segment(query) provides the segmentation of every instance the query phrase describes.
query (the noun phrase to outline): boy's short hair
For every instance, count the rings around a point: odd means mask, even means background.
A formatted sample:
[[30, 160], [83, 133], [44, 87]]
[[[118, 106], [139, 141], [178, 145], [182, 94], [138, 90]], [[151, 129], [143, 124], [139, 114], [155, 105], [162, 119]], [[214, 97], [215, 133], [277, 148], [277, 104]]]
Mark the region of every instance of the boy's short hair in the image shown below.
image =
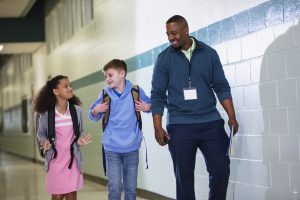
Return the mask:
[[107, 71], [109, 69], [124, 70], [125, 72], [125, 77], [127, 74], [127, 67], [126, 63], [122, 60], [118, 59], [114, 59], [110, 61], [105, 65], [104, 64], [103, 71], [103, 72]]

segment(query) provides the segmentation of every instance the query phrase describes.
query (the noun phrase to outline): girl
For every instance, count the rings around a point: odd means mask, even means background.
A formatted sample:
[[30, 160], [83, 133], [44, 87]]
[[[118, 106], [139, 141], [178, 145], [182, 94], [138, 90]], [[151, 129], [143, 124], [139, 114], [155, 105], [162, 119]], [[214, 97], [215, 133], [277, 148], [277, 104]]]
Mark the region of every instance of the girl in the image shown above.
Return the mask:
[[81, 103], [80, 99], [74, 95], [68, 77], [62, 75], [58, 75], [47, 82], [45, 86], [40, 91], [36, 99], [34, 108], [40, 115], [37, 136], [45, 156], [46, 182], [46, 189], [49, 194], [52, 194], [52, 200], [61, 200], [65, 198], [67, 200], [77, 200], [77, 190], [81, 189], [83, 185], [82, 164], [82, 157], [79, 146], [85, 145], [91, 142], [91, 135], [83, 135], [82, 118], [81, 108], [79, 106]]

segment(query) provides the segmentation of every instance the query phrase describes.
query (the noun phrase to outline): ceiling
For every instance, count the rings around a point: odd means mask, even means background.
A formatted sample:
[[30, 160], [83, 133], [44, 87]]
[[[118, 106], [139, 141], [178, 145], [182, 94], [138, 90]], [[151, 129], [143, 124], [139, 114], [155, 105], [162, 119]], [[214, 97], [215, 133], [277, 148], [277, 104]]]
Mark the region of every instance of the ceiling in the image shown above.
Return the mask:
[[[30, 29], [34, 28], [29, 26], [31, 24], [30, 19], [32, 22], [33, 14], [31, 18], [28, 18], [31, 12], [31, 10], [37, 1], [42, 1], [40, 0], [0, 0], [0, 20], [1, 32], [5, 32], [5, 34], [0, 35], [0, 45], [3, 45], [3, 49], [0, 52], [0, 68], [4, 64], [8, 57], [14, 54], [27, 53], [31, 53], [36, 51], [44, 42], [39, 39], [35, 40], [30, 38], [22, 37], [7, 39], [10, 35], [26, 35], [29, 31], [23, 29]], [[25, 21], [25, 25], [21, 24]]]
[[30, 9], [35, 2], [37, 0], [0, 0], [0, 18], [4, 18], [19, 17], [24, 17]]

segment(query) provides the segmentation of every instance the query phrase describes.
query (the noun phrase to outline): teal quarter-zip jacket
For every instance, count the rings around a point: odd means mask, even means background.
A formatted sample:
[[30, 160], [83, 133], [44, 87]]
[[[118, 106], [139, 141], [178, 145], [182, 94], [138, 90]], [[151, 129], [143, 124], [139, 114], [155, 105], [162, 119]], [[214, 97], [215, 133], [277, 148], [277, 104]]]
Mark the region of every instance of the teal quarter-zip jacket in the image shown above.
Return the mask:
[[[216, 95], [220, 102], [232, 98], [229, 84], [225, 77], [223, 69], [217, 52], [212, 48], [204, 43], [193, 38], [196, 43], [196, 46], [189, 61], [181, 50], [176, 49], [171, 45], [159, 54], [153, 70], [151, 97], [152, 106], [151, 109], [153, 115], [158, 114], [163, 116], [164, 107], [168, 108], [167, 124], [178, 124], [201, 123], [222, 119], [216, 107]], [[193, 100], [184, 100], [183, 89], [185, 88], [189, 88], [189, 67], [191, 67], [191, 72], [190, 76], [191, 80], [191, 87], [196, 88], [197, 94], [197, 99]]]

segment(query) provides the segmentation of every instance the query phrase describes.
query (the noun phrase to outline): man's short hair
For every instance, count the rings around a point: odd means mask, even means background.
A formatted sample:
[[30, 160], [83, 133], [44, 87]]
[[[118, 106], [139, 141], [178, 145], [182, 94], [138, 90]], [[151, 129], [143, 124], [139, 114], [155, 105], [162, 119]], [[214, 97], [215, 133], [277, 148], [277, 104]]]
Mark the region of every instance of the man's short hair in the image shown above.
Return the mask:
[[188, 24], [185, 18], [179, 15], [175, 15], [173, 16], [167, 20], [166, 24], [173, 23], [173, 22], [184, 25], [184, 26], [188, 27]]
[[127, 67], [126, 63], [122, 60], [118, 59], [114, 59], [110, 61], [105, 65], [104, 64], [103, 70], [104, 72], [108, 70], [108, 69], [123, 70], [125, 71], [125, 77], [127, 73]]

